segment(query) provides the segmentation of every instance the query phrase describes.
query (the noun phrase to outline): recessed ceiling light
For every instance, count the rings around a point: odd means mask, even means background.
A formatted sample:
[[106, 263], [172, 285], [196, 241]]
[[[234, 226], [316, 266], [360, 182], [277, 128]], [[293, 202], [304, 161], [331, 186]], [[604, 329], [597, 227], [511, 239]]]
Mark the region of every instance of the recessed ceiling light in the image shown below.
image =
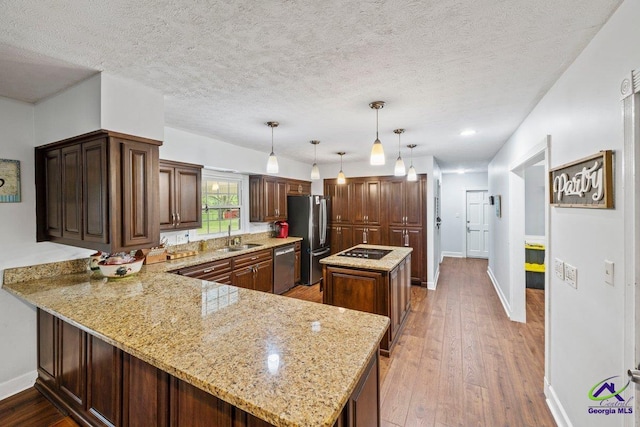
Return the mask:
[[460, 135], [463, 136], [470, 136], [476, 134], [476, 131], [472, 129], [468, 129], [460, 132]]
[[463, 174], [465, 173], [464, 169], [460, 169], [458, 170], [457, 171], [458, 174]]

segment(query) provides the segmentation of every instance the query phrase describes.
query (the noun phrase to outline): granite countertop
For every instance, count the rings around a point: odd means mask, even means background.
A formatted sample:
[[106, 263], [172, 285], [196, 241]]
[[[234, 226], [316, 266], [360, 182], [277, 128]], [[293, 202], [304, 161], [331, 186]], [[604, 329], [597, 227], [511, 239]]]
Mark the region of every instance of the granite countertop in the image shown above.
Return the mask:
[[241, 243], [246, 244], [256, 243], [261, 245], [255, 247], [237, 251], [222, 252], [215, 249], [211, 249], [201, 252], [196, 255], [192, 256], [149, 265], [149, 269], [157, 272], [164, 271], [172, 271], [212, 261], [233, 257], [244, 254], [273, 248], [294, 243], [303, 240], [299, 237], [289, 237], [285, 238], [248, 239]]
[[[405, 258], [414, 250], [410, 247], [401, 247], [374, 245], [361, 244], [346, 250], [322, 259], [320, 261], [321, 264], [344, 267], [388, 272], [392, 270]], [[393, 251], [388, 254], [379, 260], [342, 256], [340, 254], [355, 248], [381, 249]]]
[[32, 304], [177, 377], [277, 426], [332, 426], [352, 392], [368, 361], [378, 350], [378, 345], [389, 324], [387, 317], [199, 280], [173, 274], [152, 271], [145, 267], [137, 275], [118, 279], [105, 279], [98, 272], [73, 274], [5, 285], [4, 289]]

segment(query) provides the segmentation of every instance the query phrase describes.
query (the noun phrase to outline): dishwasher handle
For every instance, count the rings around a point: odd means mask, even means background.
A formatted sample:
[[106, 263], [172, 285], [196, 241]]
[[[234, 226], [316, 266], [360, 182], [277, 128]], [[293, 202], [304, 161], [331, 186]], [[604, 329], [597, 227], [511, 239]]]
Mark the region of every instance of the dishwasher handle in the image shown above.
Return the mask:
[[285, 248], [275, 250], [274, 252], [274, 256], [279, 256], [296, 251], [294, 246], [290, 246]]

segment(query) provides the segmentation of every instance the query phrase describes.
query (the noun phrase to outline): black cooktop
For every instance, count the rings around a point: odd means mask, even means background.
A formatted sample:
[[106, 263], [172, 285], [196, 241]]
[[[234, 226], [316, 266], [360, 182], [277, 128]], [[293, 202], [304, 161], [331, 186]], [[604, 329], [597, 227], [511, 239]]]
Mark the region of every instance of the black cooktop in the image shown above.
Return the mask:
[[392, 250], [377, 249], [363, 248], [356, 248], [337, 255], [342, 256], [360, 258], [378, 260], [389, 254]]

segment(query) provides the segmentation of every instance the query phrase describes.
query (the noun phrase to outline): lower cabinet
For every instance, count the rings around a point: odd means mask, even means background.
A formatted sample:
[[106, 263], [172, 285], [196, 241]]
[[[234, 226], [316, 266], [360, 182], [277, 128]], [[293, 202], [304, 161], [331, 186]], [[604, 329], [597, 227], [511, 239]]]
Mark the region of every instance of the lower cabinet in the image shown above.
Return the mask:
[[[94, 336], [79, 329], [58, 318], [38, 309], [38, 378], [35, 386], [47, 397], [83, 426], [164, 427], [267, 427], [272, 425], [129, 354], [124, 352]], [[334, 427], [364, 427], [379, 426], [379, 379], [378, 356], [377, 352], [370, 359], [352, 395], [345, 405]]]
[[330, 238], [331, 246], [331, 255], [336, 253], [347, 249], [354, 246], [353, 241], [352, 230], [352, 226], [329, 225]]
[[272, 250], [263, 250], [234, 258], [234, 270], [231, 276], [231, 284], [238, 287], [268, 292], [273, 292], [273, 263]]
[[381, 245], [383, 241], [381, 227], [375, 226], [353, 226], [353, 240], [352, 242], [354, 246], [360, 244]]
[[323, 298], [323, 303], [386, 316], [390, 318], [391, 323], [380, 344], [380, 351], [382, 355], [388, 356], [398, 337], [410, 308], [411, 264], [411, 254], [403, 260], [390, 272], [376, 271], [327, 265], [323, 265], [323, 281], [324, 285]]

